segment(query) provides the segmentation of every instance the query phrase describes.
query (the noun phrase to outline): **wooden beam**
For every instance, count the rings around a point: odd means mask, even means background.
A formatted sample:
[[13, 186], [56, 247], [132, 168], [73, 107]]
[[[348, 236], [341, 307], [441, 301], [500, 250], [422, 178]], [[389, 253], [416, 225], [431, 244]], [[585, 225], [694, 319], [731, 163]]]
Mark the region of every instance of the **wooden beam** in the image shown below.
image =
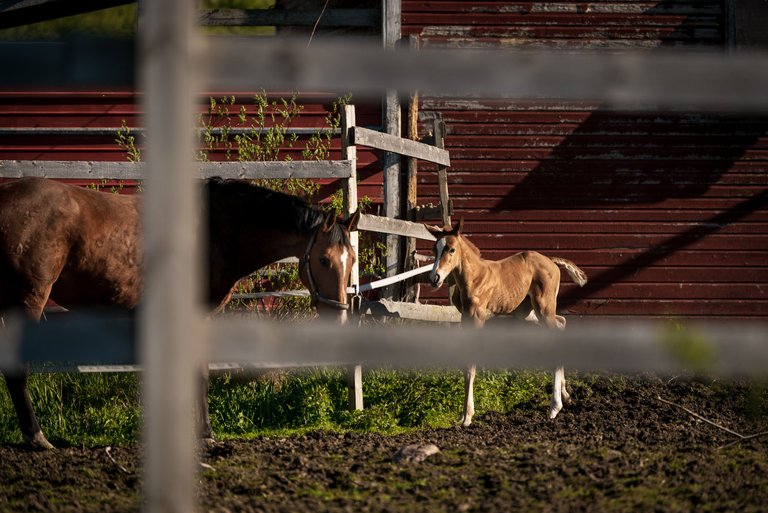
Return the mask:
[[201, 178], [216, 176], [227, 179], [284, 178], [340, 178], [345, 179], [353, 176], [355, 160], [341, 160], [339, 161], [289, 161], [267, 162], [211, 162], [199, 163]]
[[[352, 162], [350, 176], [344, 180], [343, 191], [343, 206], [344, 214], [347, 218], [358, 209], [357, 180], [356, 164], [357, 160], [357, 151], [351, 136], [351, 131], [356, 122], [356, 113], [354, 105], [345, 105], [341, 113], [342, 157], [347, 162]], [[364, 404], [362, 377], [362, 365], [354, 364], [347, 367], [348, 403], [348, 408], [353, 411], [363, 410]], [[356, 261], [351, 271], [349, 285], [356, 288], [359, 284], [359, 261]], [[359, 255], [359, 235], [357, 230], [350, 232], [350, 243], [356, 255]]]
[[401, 220], [365, 214], [362, 214], [357, 227], [361, 230], [370, 231], [417, 238], [423, 240], [435, 241], [435, 237], [427, 230], [423, 224]]
[[145, 369], [142, 379], [143, 507], [145, 513], [193, 512], [196, 508], [196, 427], [194, 411], [200, 404], [204, 357], [209, 324], [203, 321], [202, 282], [202, 245], [197, 220], [200, 214], [200, 193], [195, 180], [193, 156], [197, 138], [191, 120], [201, 86], [199, 69], [204, 45], [195, 23], [196, 13], [195, 4], [186, 0], [142, 0], [145, 19], [139, 32], [142, 102], [148, 138], [144, 153], [147, 158], [147, 186], [142, 205], [142, 228], [144, 255], [144, 290], [138, 314], [140, 360]]
[[360, 127], [354, 127], [353, 135], [355, 144], [366, 146], [386, 151], [435, 163], [444, 166], [450, 166], [450, 159], [449, 152], [438, 147], [376, 131]]
[[319, 20], [318, 27], [378, 27], [381, 23], [381, 12], [377, 9], [327, 9], [321, 14], [321, 10], [292, 10], [270, 9], [202, 9], [200, 13], [200, 24], [206, 26], [300, 26], [313, 27]]
[[21, 1], [0, 2], [0, 29], [4, 29], [14, 27], [76, 15], [126, 4], [135, 3], [136, 0], [81, 0], [77, 1], [65, 0], [19, 0]]
[[[296, 178], [349, 178], [353, 172], [354, 160], [342, 160], [340, 161], [290, 161], [268, 162], [207, 162], [197, 163], [200, 178], [219, 177], [223, 179]], [[30, 176], [58, 179], [100, 180], [104, 179], [121, 180], [143, 180], [146, 176], [145, 163], [82, 161], [23, 161], [7, 160], [0, 162], [0, 178], [18, 178]]]
[[457, 323], [461, 321], [461, 314], [456, 308], [451, 306], [429, 305], [406, 302], [399, 302], [383, 299], [379, 301], [369, 302], [363, 303], [361, 312], [366, 315], [392, 317], [404, 319], [434, 322], [444, 322]]
[[[440, 197], [441, 213], [442, 223], [446, 226], [451, 224], [451, 212], [449, 195], [448, 190], [448, 186], [447, 171], [445, 165], [438, 165], [438, 181]], [[444, 149], [445, 125], [441, 117], [434, 119], [433, 133], [435, 141], [435, 145], [439, 148]]]
[[[384, 216], [391, 218], [402, 218], [402, 200], [400, 186], [401, 157], [398, 153], [388, 150], [385, 154], [383, 174], [384, 190]], [[401, 0], [383, 0], [383, 43], [385, 54], [394, 55], [396, 46], [401, 37]], [[391, 88], [386, 91], [383, 110], [384, 120], [384, 125], [386, 133], [398, 139], [401, 135], [401, 107], [398, 90]], [[386, 237], [386, 276], [392, 276], [399, 273], [402, 269], [401, 248], [400, 240], [396, 237], [391, 235]], [[387, 288], [382, 293], [382, 297], [399, 298], [401, 286], [397, 284]]]

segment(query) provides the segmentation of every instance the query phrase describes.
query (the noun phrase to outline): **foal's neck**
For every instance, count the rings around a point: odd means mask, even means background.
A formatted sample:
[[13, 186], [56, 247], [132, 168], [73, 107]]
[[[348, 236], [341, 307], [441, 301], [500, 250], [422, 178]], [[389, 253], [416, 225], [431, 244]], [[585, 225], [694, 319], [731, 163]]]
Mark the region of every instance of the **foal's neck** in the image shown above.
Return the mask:
[[479, 275], [485, 271], [486, 261], [479, 254], [469, 241], [462, 236], [458, 237], [460, 249], [460, 261], [453, 272], [454, 278], [466, 284], [471, 283]]

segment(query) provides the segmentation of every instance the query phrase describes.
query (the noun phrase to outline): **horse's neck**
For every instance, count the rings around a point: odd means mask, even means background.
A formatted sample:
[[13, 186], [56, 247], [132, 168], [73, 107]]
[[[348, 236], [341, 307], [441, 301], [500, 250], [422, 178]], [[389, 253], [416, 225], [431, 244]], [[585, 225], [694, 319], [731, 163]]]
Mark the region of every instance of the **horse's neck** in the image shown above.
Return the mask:
[[481, 257], [478, 249], [463, 237], [459, 239], [461, 244], [460, 251], [460, 264], [454, 270], [454, 278], [466, 288], [480, 278], [483, 274], [487, 272], [487, 261]]

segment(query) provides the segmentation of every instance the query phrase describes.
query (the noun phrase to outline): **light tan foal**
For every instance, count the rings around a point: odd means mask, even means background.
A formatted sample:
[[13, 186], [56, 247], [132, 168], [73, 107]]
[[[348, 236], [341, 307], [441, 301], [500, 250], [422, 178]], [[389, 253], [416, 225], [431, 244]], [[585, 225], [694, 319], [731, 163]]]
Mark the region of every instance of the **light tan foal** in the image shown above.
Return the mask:
[[[430, 275], [430, 281], [435, 288], [439, 288], [449, 276], [456, 282], [457, 289], [452, 300], [462, 314], [462, 323], [472, 322], [476, 327], [482, 327], [491, 316], [502, 314], [511, 314], [517, 317], [538, 324], [541, 320], [549, 328], [565, 329], [566, 319], [555, 312], [560, 282], [560, 266], [564, 268], [578, 285], [583, 286], [587, 281], [586, 274], [572, 262], [562, 258], [545, 256], [535, 251], [524, 251], [498, 261], [485, 260], [480, 255], [479, 249], [461, 234], [463, 224], [462, 220], [453, 227], [438, 228], [430, 226], [426, 227], [437, 239], [434, 247], [435, 263]], [[555, 370], [553, 395], [549, 410], [549, 418], [555, 418], [565, 403], [571, 399], [566, 389], [564, 369], [561, 365]], [[462, 425], [469, 426], [474, 412], [473, 384], [477, 367], [473, 364], [465, 369], [465, 401]]]

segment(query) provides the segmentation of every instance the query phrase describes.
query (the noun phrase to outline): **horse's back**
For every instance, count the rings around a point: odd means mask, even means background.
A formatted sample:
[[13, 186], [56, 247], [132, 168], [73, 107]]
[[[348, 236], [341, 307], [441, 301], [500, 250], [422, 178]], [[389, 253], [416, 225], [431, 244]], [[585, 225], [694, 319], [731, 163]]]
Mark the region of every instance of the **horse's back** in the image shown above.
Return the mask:
[[0, 276], [8, 288], [15, 286], [23, 290], [51, 290], [50, 297], [64, 306], [68, 304], [133, 306], [138, 299], [138, 212], [135, 198], [99, 192], [41, 178], [26, 178], [0, 185]]

